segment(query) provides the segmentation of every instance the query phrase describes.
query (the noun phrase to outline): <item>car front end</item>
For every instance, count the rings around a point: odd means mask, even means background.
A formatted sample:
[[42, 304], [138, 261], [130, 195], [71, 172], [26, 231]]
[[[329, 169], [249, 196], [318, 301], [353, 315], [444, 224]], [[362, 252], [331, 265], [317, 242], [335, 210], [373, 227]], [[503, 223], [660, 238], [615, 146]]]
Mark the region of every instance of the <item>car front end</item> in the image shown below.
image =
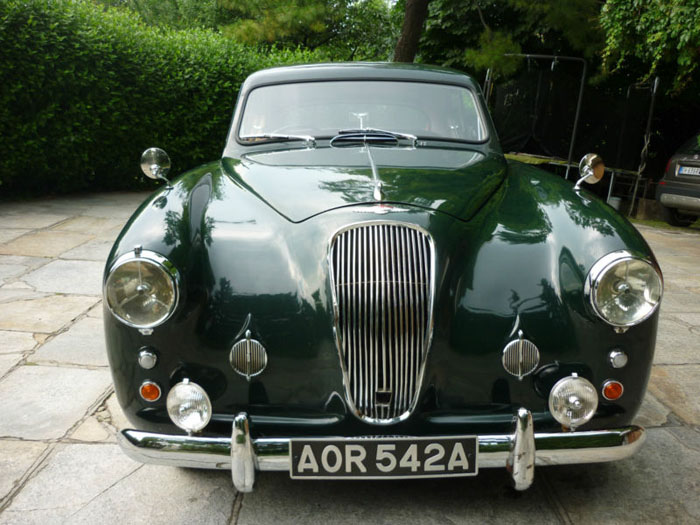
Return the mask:
[[[284, 470], [294, 478], [353, 479], [471, 476], [483, 468], [507, 468], [518, 490], [531, 486], [535, 466], [606, 461], [627, 457], [640, 448], [646, 433], [632, 421], [642, 401], [651, 369], [663, 282], [652, 252], [631, 224], [600, 200], [547, 173], [503, 158], [486, 115], [477, 141], [463, 142], [364, 129], [307, 141], [300, 129], [291, 146], [276, 133], [258, 132], [252, 147], [230, 139], [224, 158], [187, 173], [149, 198], [130, 220], [112, 250], [105, 272], [105, 327], [110, 364], [119, 401], [135, 429], [123, 429], [118, 440], [126, 453], [140, 462], [230, 470], [237, 490], [252, 491], [256, 471]], [[243, 88], [240, 102], [259, 86], [298, 81], [305, 75], [387, 82], [391, 78], [460, 84], [478, 94], [478, 89], [468, 78], [437, 70], [379, 68], [375, 65], [273, 69]]]

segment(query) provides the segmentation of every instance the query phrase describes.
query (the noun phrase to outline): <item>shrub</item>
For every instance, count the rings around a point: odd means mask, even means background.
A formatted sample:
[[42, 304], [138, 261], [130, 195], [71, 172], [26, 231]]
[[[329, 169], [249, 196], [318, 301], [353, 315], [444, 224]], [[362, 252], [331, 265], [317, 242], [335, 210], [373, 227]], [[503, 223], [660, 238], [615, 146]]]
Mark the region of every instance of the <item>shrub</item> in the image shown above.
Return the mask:
[[0, 170], [0, 194], [38, 194], [90, 190], [136, 189], [145, 185], [137, 164], [145, 147], [156, 145], [171, 153], [175, 172], [220, 156], [240, 84], [252, 71], [278, 64], [313, 61], [314, 56], [307, 52], [273, 50], [263, 53], [208, 30], [176, 31], [147, 27], [133, 14], [115, 7], [106, 10], [86, 0], [3, 0], [0, 4]]

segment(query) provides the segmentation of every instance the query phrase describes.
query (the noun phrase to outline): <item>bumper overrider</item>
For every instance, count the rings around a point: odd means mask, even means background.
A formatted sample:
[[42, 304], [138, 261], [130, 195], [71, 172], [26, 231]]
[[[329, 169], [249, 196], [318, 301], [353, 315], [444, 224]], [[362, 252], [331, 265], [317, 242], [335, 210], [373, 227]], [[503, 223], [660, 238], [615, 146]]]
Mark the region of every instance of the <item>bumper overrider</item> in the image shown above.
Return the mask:
[[[622, 459], [632, 455], [640, 448], [646, 437], [644, 428], [634, 425], [615, 429], [554, 433], [534, 433], [531, 412], [522, 407], [515, 416], [513, 434], [478, 435], [478, 468], [506, 468], [517, 490], [526, 490], [533, 482], [535, 465], [551, 465], [604, 462]], [[234, 487], [241, 492], [252, 492], [256, 471], [290, 471], [292, 462], [290, 452], [291, 438], [251, 438], [248, 414], [240, 413], [234, 418], [232, 438], [225, 438], [161, 434], [130, 429], [122, 430], [117, 439], [121, 448], [131, 458], [139, 462], [184, 467], [231, 470]]]

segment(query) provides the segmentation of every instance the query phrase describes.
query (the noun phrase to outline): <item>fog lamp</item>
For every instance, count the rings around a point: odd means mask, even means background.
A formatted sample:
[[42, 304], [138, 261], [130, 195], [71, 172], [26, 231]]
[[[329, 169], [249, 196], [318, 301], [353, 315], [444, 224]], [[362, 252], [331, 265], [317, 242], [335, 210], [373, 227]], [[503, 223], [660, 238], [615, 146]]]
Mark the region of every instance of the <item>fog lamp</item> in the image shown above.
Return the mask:
[[598, 405], [598, 396], [595, 388], [587, 379], [574, 375], [563, 378], [556, 383], [549, 394], [549, 408], [552, 415], [559, 423], [565, 427], [573, 429], [587, 422], [593, 417]]
[[203, 429], [210, 421], [212, 414], [212, 407], [210, 399], [202, 387], [189, 381], [189, 379], [184, 379], [183, 381], [173, 386], [170, 391], [167, 397], [167, 409], [169, 417], [175, 425], [189, 433], [197, 432]]

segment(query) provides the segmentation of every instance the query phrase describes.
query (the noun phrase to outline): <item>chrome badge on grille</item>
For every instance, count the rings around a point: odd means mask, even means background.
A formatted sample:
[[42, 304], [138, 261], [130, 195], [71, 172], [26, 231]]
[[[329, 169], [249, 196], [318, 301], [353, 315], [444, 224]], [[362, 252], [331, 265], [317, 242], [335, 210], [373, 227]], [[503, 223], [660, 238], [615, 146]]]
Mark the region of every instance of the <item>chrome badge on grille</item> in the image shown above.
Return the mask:
[[416, 225], [387, 221], [373, 221], [353, 225], [342, 229], [332, 237], [330, 249], [330, 272], [336, 318], [335, 325], [337, 342], [345, 374], [348, 401], [359, 417], [366, 421], [380, 424], [394, 422], [409, 416], [415, 405], [431, 336], [434, 281], [434, 248], [430, 236]]

